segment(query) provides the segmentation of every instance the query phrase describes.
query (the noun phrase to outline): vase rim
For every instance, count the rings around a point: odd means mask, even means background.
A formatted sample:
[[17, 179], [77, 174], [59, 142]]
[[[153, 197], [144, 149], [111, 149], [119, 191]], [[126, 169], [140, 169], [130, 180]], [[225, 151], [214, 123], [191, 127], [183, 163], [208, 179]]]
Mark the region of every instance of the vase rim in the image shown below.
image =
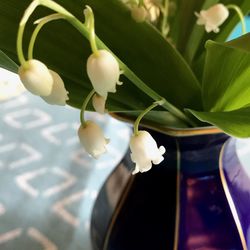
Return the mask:
[[[220, 134], [224, 133], [223, 131], [218, 128], [214, 126], [199, 127], [189, 128], [182, 128], [166, 127], [156, 128], [152, 126], [143, 124], [142, 127], [149, 129], [166, 134], [172, 136], [179, 137], [196, 136], [203, 135], [216, 134]], [[133, 121], [127, 117], [119, 115], [116, 115], [118, 114], [111, 112], [113, 113], [109, 113], [111, 116], [112, 117], [118, 120], [132, 124]]]

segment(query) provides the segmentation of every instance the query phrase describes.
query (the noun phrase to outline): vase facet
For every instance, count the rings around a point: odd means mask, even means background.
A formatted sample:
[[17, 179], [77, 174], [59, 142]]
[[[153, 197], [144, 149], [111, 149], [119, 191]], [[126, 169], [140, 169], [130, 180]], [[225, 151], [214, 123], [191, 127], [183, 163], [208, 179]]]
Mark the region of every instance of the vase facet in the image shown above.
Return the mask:
[[91, 228], [92, 243], [95, 250], [164, 250], [172, 249], [179, 250], [244, 250], [237, 226], [226, 196], [222, 181], [219, 167], [221, 150], [228, 136], [222, 133], [180, 137], [167, 136], [161, 133], [151, 132], [158, 145], [163, 145], [167, 150], [164, 161], [159, 165], [155, 166], [148, 172], [131, 176], [134, 165], [130, 159], [130, 152], [127, 153], [119, 165], [106, 181], [98, 197], [93, 210]]

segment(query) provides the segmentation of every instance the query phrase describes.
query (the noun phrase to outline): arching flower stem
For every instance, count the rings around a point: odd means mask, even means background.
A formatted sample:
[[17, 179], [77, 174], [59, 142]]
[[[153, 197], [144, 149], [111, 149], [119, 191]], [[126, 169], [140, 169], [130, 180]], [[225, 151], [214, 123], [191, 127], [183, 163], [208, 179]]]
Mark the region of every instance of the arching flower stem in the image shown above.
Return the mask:
[[242, 27], [242, 34], [246, 34], [247, 33], [246, 30], [246, 23], [244, 18], [244, 14], [243, 14], [241, 9], [236, 5], [232, 4], [227, 5], [225, 6], [229, 9], [231, 9], [235, 10], [238, 15], [239, 16]]
[[83, 127], [85, 126], [85, 122], [86, 122], [84, 118], [84, 113], [86, 109], [88, 104], [92, 97], [95, 93], [95, 92], [94, 88], [87, 96], [84, 101], [81, 109], [80, 116], [80, 120]]
[[28, 60], [33, 59], [33, 51], [35, 42], [38, 34], [42, 27], [49, 22], [54, 20], [63, 19], [65, 18], [65, 16], [61, 14], [58, 13], [52, 14], [37, 20], [33, 23], [38, 25], [36, 27], [32, 34], [29, 45], [28, 50]]
[[92, 52], [97, 56], [99, 55], [98, 50], [96, 43], [95, 27], [94, 16], [92, 9], [87, 5], [86, 4], [86, 9], [84, 10], [85, 20], [85, 24], [89, 31], [89, 40]]
[[139, 131], [139, 126], [140, 122], [145, 115], [150, 111], [156, 107], [160, 105], [163, 105], [165, 101], [163, 98], [162, 100], [158, 101], [156, 101], [142, 112], [137, 118], [134, 124], [134, 135], [137, 135]]
[[144, 6], [144, 0], [139, 0], [138, 2], [138, 6]]
[[26, 10], [19, 24], [19, 27], [17, 37], [17, 52], [18, 58], [22, 66], [23, 64], [25, 68], [25, 62], [26, 62], [23, 51], [23, 36], [26, 24], [31, 15], [34, 11], [39, 5], [43, 5], [48, 7], [51, 8], [47, 5], [55, 5], [57, 6], [57, 10], [56, 11], [66, 18], [67, 17], [73, 17], [73, 15], [64, 9], [64, 8], [57, 4], [52, 1], [48, 1], [47, 3], [47, 0], [43, 1], [44, 0], [33, 0]]
[[19, 27], [17, 37], [17, 52], [18, 58], [21, 64], [25, 66], [25, 62], [26, 62], [23, 51], [22, 45], [24, 29], [25, 29], [25, 26], [29, 18], [33, 12], [39, 4], [39, 1], [34, 0], [30, 5], [29, 5], [24, 14], [24, 15], [19, 24]]
[[161, 27], [161, 32], [163, 36], [166, 36], [167, 34], [168, 24], [168, 20], [169, 4], [169, 0], [164, 0], [163, 3], [163, 5], [161, 9], [162, 14]]

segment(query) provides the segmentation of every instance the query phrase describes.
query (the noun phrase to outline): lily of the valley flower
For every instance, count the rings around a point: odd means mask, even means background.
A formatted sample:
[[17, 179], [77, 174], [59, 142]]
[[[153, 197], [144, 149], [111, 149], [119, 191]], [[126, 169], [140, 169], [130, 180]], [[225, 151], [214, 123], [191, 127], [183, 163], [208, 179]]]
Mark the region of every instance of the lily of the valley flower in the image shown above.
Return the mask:
[[88, 58], [87, 63], [87, 73], [93, 86], [93, 87], [98, 94], [106, 99], [107, 97], [108, 92], [116, 93], [116, 84], [120, 85], [122, 84], [119, 80], [120, 73], [119, 66], [118, 62], [112, 54], [106, 50], [98, 50], [98, 53], [94, 53]]
[[133, 19], [137, 22], [141, 22], [145, 21], [146, 18], [148, 14], [147, 11], [144, 6], [133, 6], [131, 10], [131, 15]]
[[101, 155], [106, 152], [106, 146], [109, 142], [109, 140], [104, 137], [102, 129], [95, 123], [89, 120], [79, 127], [78, 134], [81, 143], [84, 147], [85, 149], [92, 157], [97, 158]]
[[61, 77], [55, 72], [51, 70], [49, 70], [50, 74], [52, 75], [53, 81], [52, 91], [51, 91], [50, 95], [41, 97], [48, 103], [54, 105], [66, 105], [66, 101], [69, 100], [68, 96], [68, 92], [65, 88], [64, 83]]
[[146, 9], [148, 12], [148, 18], [150, 22], [156, 22], [160, 15], [160, 1], [158, 0], [144, 0], [144, 4], [146, 8]]
[[36, 95], [43, 96], [48, 96], [51, 94], [52, 90], [53, 82], [53, 78], [46, 65], [39, 61], [34, 59], [32, 59], [27, 61], [22, 65], [21, 65], [18, 71], [18, 72], [20, 79], [27, 90]]
[[156, 142], [150, 134], [146, 131], [139, 131], [138, 134], [132, 136], [130, 141], [131, 157], [132, 161], [136, 164], [135, 169], [132, 174], [135, 174], [139, 172], [145, 172], [151, 169], [152, 167], [152, 163], [157, 165], [157, 164], [161, 163], [164, 159], [162, 155], [166, 152], [164, 146], [160, 146], [158, 149]]
[[211, 32], [212, 31], [216, 33], [220, 32], [219, 31], [219, 26], [223, 24], [228, 17], [229, 15], [229, 11], [227, 7], [225, 5], [221, 4], [216, 4], [209, 8], [210, 9], [200, 11], [200, 13], [195, 12], [195, 14], [198, 18], [197, 23], [199, 25], [205, 25], [205, 29], [207, 32]]
[[101, 113], [99, 114], [104, 114], [106, 112], [105, 108], [106, 98], [103, 97], [97, 94], [95, 94], [92, 98], [92, 104], [96, 112]]

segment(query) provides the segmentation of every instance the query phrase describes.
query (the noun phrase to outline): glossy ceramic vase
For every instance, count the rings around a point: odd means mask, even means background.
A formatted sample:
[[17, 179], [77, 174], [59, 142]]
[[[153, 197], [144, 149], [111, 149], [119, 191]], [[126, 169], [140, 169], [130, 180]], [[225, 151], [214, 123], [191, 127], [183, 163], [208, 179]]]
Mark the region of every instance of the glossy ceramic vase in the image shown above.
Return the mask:
[[250, 179], [238, 158], [235, 148], [235, 140], [212, 128], [204, 130], [191, 130], [182, 132], [180, 136], [170, 136], [160, 133], [151, 131], [159, 146], [164, 145], [166, 149], [165, 160], [159, 165], [155, 166], [147, 173], [131, 175], [134, 165], [131, 161], [129, 151], [104, 184], [98, 196], [92, 213], [91, 236], [94, 250], [218, 250], [246, 250], [250, 248]]

